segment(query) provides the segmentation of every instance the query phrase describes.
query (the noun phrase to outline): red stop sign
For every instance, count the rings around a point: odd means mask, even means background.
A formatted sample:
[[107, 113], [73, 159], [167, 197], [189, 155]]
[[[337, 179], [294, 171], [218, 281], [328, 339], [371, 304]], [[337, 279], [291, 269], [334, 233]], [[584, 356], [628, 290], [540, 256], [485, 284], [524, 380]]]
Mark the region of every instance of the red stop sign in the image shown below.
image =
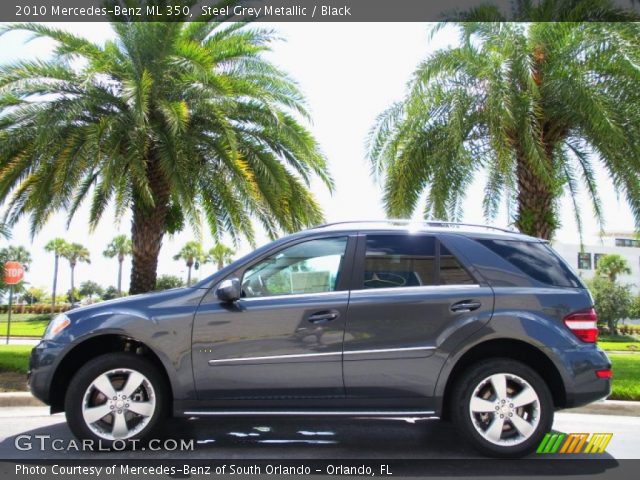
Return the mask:
[[13, 261], [9, 261], [5, 263], [4, 270], [4, 280], [6, 284], [10, 285], [14, 285], [18, 283], [23, 279], [24, 275], [24, 270], [22, 266], [19, 262]]

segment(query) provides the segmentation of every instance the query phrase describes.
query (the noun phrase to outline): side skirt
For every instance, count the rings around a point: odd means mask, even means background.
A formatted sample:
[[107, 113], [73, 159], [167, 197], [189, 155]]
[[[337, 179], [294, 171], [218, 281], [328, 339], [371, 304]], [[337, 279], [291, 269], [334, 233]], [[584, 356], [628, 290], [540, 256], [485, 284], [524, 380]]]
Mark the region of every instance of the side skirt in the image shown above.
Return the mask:
[[435, 412], [428, 410], [325, 410], [221, 410], [193, 410], [181, 412], [181, 416], [195, 417], [206, 416], [288, 416], [305, 416], [310, 417], [319, 416], [369, 417], [375, 416], [384, 417], [436, 417]]

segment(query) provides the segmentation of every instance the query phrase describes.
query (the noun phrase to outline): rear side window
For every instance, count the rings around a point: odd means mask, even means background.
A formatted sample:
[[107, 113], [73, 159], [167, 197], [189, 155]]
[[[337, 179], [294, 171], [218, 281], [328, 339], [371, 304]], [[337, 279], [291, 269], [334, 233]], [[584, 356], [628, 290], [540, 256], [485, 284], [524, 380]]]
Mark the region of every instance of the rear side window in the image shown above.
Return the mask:
[[364, 284], [364, 289], [375, 288], [383, 288], [406, 287], [435, 285], [435, 238], [430, 236], [416, 235], [373, 235], [367, 237], [366, 250]]
[[378, 288], [411, 287], [439, 285], [460, 285], [475, 284], [476, 282], [459, 261], [444, 245], [439, 244], [439, 262], [437, 257], [438, 251], [438, 245], [435, 237], [426, 235], [367, 235], [364, 280], [363, 288]]
[[479, 243], [485, 246], [537, 281], [548, 285], [562, 287], [582, 287], [581, 282], [564, 261], [545, 243], [504, 240], [478, 240]]

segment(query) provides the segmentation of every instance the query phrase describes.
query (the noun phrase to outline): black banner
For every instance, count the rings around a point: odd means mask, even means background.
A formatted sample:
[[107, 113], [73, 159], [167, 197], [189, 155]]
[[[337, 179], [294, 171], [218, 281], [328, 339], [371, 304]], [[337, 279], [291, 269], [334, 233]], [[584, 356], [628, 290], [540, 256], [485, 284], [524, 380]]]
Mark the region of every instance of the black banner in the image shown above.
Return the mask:
[[526, 2], [519, 0], [105, 0], [3, 0], [0, 4], [0, 22], [86, 22], [125, 21], [257, 21], [280, 22], [421, 22], [455, 20], [463, 19], [471, 13], [476, 18], [488, 21], [510, 20], [515, 21], [541, 20], [546, 21], [627, 21], [640, 18], [640, 0], [558, 0], [556, 9], [545, 11], [542, 19], [539, 11], [534, 10], [537, 2]]
[[604, 479], [633, 478], [640, 463], [636, 460], [588, 459], [575, 460], [569, 459], [528, 459], [522, 460], [470, 459], [423, 459], [419, 460], [349, 459], [272, 460], [254, 459], [218, 460], [169, 459], [165, 460], [42, 460], [0, 461], [0, 476], [3, 480], [14, 479], [47, 479], [92, 478], [97, 480], [148, 478], [239, 478], [243, 477], [262, 478], [277, 476], [314, 477], [324, 476], [357, 478], [374, 477], [394, 478], [411, 477], [445, 477], [463, 476], [471, 478], [495, 477], [499, 478], [543, 476], [547, 478], [559, 478], [567, 475], [588, 476], [592, 479]]

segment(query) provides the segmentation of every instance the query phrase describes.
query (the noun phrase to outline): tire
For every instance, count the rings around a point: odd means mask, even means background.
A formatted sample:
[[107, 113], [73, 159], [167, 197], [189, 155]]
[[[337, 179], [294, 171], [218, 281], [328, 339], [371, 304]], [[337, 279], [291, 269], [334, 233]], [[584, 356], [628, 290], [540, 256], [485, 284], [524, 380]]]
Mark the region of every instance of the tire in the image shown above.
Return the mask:
[[[114, 448], [119, 450], [129, 448], [137, 441], [143, 442], [149, 438], [160, 422], [166, 415], [168, 400], [167, 388], [164, 379], [153, 364], [145, 358], [131, 353], [118, 352], [102, 355], [91, 360], [79, 369], [70, 382], [65, 397], [65, 413], [68, 425], [76, 437], [82, 440], [93, 440], [94, 448], [110, 449]], [[133, 382], [131, 387], [129, 381]]]
[[479, 451], [487, 456], [506, 458], [522, 457], [535, 451], [545, 434], [551, 430], [554, 416], [554, 407], [552, 397], [546, 384], [536, 372], [525, 364], [510, 359], [496, 358], [483, 361], [465, 371], [456, 383], [453, 391], [451, 409], [453, 420], [462, 437], [466, 439]]

